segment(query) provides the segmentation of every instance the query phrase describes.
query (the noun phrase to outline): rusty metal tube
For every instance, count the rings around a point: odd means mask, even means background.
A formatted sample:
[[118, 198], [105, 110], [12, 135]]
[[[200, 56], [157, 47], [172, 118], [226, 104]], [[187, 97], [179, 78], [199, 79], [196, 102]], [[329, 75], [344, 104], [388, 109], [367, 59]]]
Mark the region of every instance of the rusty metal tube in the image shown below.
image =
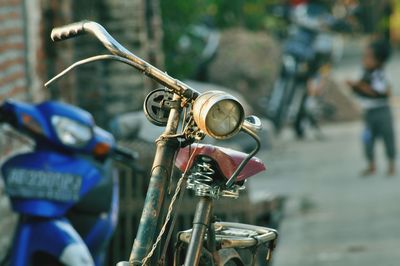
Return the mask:
[[196, 210], [195, 216], [193, 222], [193, 229], [186, 256], [184, 266], [194, 266], [198, 265], [200, 258], [203, 245], [204, 238], [209, 225], [210, 220], [212, 213], [212, 206], [213, 200], [209, 197], [202, 197], [197, 205]]
[[[157, 141], [156, 145], [157, 147], [152, 169], [149, 185], [137, 234], [132, 249], [129, 261], [131, 265], [141, 265], [143, 259], [149, 252], [155, 239], [157, 226], [162, 218], [161, 211], [166, 195], [167, 188], [173, 167], [174, 160], [179, 147], [178, 141], [174, 138], [162, 137], [176, 134], [180, 119], [180, 109], [171, 109], [166, 129], [163, 135]], [[174, 100], [179, 101], [180, 97], [178, 95], [174, 95]]]

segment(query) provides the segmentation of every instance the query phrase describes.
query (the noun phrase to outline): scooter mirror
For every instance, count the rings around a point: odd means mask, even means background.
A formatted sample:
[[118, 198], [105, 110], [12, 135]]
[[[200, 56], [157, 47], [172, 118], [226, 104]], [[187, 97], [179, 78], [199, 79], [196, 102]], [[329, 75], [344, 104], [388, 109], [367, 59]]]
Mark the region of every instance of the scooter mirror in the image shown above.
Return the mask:
[[254, 132], [259, 131], [262, 129], [262, 123], [260, 119], [256, 116], [252, 115], [246, 117], [242, 126], [243, 127], [250, 130]]

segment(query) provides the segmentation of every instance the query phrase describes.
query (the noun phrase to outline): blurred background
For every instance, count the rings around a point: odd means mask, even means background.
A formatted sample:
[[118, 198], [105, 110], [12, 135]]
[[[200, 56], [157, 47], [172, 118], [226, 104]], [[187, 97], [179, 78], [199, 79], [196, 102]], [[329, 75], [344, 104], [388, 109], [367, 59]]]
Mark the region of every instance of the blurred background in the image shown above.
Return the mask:
[[[379, 36], [392, 44], [392, 56], [386, 68], [393, 90], [391, 101], [397, 126], [399, 117], [400, 99], [400, 58], [398, 50], [400, 43], [400, 0], [363, 0], [311, 1], [325, 8], [321, 13], [329, 14], [328, 23], [315, 30], [315, 36], [324, 34], [328, 36], [323, 43], [322, 61], [315, 61], [314, 41], [304, 46], [294, 45], [300, 55], [304, 71], [296, 81], [304, 86], [318, 79], [317, 97], [316, 127], [312, 121], [300, 121], [300, 135], [298, 121], [306, 87], [296, 110], [296, 93], [280, 103], [287, 109], [270, 110], [274, 102], [273, 92], [280, 86], [278, 81], [289, 80], [282, 73], [290, 43], [298, 31], [300, 22], [292, 17], [292, 10], [306, 1], [266, 0], [169, 0], [87, 0], [83, 1], [27, 0], [0, 0], [0, 100], [14, 98], [30, 102], [53, 99], [71, 103], [89, 111], [100, 126], [112, 131], [122, 144], [137, 151], [147, 172], [150, 165], [155, 139], [162, 130], [148, 123], [141, 110], [145, 96], [158, 85], [122, 64], [99, 62], [80, 68], [47, 89], [42, 84], [78, 59], [106, 52], [93, 38], [85, 36], [67, 42], [53, 43], [49, 36], [53, 27], [85, 19], [99, 22], [118, 40], [129, 49], [155, 66], [184, 81], [201, 91], [218, 88], [230, 92], [243, 101], [247, 114], [257, 114], [265, 124], [262, 132], [263, 146], [259, 156], [266, 164], [269, 170], [249, 180], [247, 194], [239, 202], [241, 213], [234, 213], [252, 222], [263, 223], [278, 229], [281, 237], [272, 263], [277, 266], [304, 265], [398, 265], [400, 254], [397, 250], [400, 244], [400, 210], [397, 206], [400, 196], [400, 175], [394, 178], [385, 177], [384, 148], [378, 147], [378, 172], [373, 178], [363, 179], [358, 176], [365, 165], [362, 153], [361, 133], [363, 129], [361, 108], [343, 81], [359, 78], [362, 69], [361, 60], [362, 52], [369, 39]], [[132, 173], [132, 169], [121, 169], [125, 174], [123, 184], [120, 225], [110, 251], [110, 258], [126, 256], [131, 244], [145, 186], [127, 177], [134, 175], [145, 180], [145, 174]], [[0, 179], [0, 258], [9, 245], [16, 219], [11, 210]], [[24, 145], [0, 136], [2, 160]], [[227, 143], [217, 144], [248, 151], [252, 146], [245, 137], [239, 136]], [[227, 218], [234, 211], [225, 210]], [[277, 113], [284, 113], [277, 122]], [[140, 191], [132, 197], [132, 191]]]

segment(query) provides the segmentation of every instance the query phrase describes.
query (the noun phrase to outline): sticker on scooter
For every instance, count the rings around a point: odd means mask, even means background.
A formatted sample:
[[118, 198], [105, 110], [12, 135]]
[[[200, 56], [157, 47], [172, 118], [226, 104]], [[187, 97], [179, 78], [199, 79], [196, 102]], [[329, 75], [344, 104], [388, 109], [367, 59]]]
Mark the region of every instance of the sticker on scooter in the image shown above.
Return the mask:
[[46, 199], [67, 202], [79, 200], [80, 189], [81, 191], [82, 180], [81, 176], [64, 173], [51, 172], [27, 169], [19, 169], [15, 168], [8, 172], [6, 180], [6, 190], [8, 195], [17, 197]]

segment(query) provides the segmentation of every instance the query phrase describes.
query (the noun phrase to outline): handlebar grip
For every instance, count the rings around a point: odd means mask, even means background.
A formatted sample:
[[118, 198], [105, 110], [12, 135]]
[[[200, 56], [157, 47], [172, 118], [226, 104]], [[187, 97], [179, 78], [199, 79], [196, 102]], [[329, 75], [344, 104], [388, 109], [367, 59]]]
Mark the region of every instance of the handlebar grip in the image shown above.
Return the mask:
[[51, 33], [51, 39], [54, 41], [61, 41], [78, 36], [86, 33], [84, 26], [85, 23], [89, 21], [85, 20], [83, 21], [82, 21], [66, 25], [59, 27], [53, 29]]

